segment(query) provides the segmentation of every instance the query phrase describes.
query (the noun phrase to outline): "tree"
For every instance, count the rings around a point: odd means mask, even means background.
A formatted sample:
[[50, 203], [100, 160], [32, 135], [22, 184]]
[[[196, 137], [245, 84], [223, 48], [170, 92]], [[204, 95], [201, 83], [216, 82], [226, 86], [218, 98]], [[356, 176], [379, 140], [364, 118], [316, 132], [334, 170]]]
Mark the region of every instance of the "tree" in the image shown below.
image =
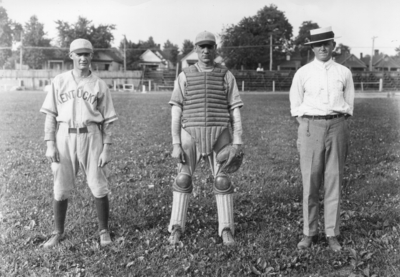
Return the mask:
[[[135, 43], [129, 40], [126, 40], [126, 62], [127, 70], [136, 70], [140, 69], [139, 65], [140, 59], [139, 59], [142, 54], [148, 49], [155, 49], [160, 50], [160, 44], [155, 43], [153, 37], [148, 37], [150, 38], [146, 41], [141, 41], [141, 40], [137, 43]], [[121, 40], [119, 48], [122, 53], [124, 50], [124, 40]]]
[[295, 38], [294, 43], [295, 47], [299, 49], [300, 55], [302, 59], [302, 63], [304, 64], [306, 63], [313, 58], [314, 54], [311, 50], [310, 46], [306, 45], [303, 45], [307, 42], [310, 41], [310, 30], [316, 29], [320, 27], [319, 26], [318, 24], [311, 21], [304, 21], [300, 27], [299, 28], [299, 33], [297, 37]]
[[247, 68], [255, 69], [259, 63], [262, 63], [266, 68], [270, 60], [270, 37], [272, 34], [273, 60], [275, 65], [285, 59], [285, 54], [281, 52], [284, 50], [284, 46], [292, 35], [292, 27], [285, 16], [283, 12], [278, 10], [277, 6], [271, 4], [270, 6], [266, 6], [257, 12], [255, 16], [243, 18], [237, 25], [232, 25], [224, 29], [221, 35], [222, 47], [221, 53], [227, 58], [227, 66], [237, 68], [244, 66]]
[[173, 44], [173, 43], [168, 40], [164, 43], [163, 50], [163, 52], [168, 60], [169, 60], [174, 64], [176, 64], [178, 59], [179, 49], [178, 45]]
[[183, 43], [182, 50], [182, 55], [183, 57], [190, 53], [193, 50], [194, 46], [193, 42], [189, 40], [185, 39]]
[[[12, 22], [9, 20], [7, 12], [3, 7], [0, 7], [0, 48], [2, 47], [12, 47], [13, 37]], [[0, 68], [2, 68], [6, 67], [7, 60], [11, 57], [12, 53], [12, 52], [11, 48], [9, 49], [0, 49]]]
[[59, 20], [55, 21], [57, 26], [58, 34], [58, 45], [63, 48], [69, 48], [70, 43], [77, 38], [81, 38], [89, 40], [92, 44], [94, 48], [110, 48], [111, 44], [114, 39], [112, 32], [115, 28], [115, 25], [98, 25], [97, 27], [93, 25], [91, 21], [83, 17], [78, 17], [78, 21], [73, 24]]
[[[23, 42], [23, 46], [44, 47], [51, 47], [51, 39], [45, 38], [46, 34], [44, 31], [44, 24], [40, 23], [36, 16], [32, 16], [29, 21], [25, 24]], [[25, 64], [29, 65], [30, 68], [37, 69], [41, 69], [43, 63], [51, 54], [52, 50], [48, 49], [39, 49], [25, 48], [23, 52], [23, 60]]]

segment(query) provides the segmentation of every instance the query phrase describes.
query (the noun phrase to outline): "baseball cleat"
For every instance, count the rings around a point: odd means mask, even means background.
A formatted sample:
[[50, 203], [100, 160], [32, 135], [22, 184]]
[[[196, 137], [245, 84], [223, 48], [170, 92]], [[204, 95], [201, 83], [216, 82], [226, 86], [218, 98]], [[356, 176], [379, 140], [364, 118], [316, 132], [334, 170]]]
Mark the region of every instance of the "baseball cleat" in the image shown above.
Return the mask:
[[230, 229], [229, 228], [225, 228], [222, 232], [222, 236], [223, 244], [227, 246], [231, 246], [235, 245], [235, 241], [232, 234]]
[[64, 233], [62, 233], [54, 232], [53, 234], [52, 232], [52, 237], [42, 246], [46, 249], [49, 249], [54, 247], [59, 244], [59, 242], [65, 238], [65, 237]]
[[170, 244], [173, 245], [174, 245], [180, 242], [180, 238], [182, 234], [182, 231], [181, 226], [177, 225], [174, 225], [172, 228], [172, 232], [168, 240], [169, 240]]
[[100, 246], [103, 247], [104, 247], [111, 244], [112, 242], [109, 231], [105, 229], [104, 229], [100, 231]]

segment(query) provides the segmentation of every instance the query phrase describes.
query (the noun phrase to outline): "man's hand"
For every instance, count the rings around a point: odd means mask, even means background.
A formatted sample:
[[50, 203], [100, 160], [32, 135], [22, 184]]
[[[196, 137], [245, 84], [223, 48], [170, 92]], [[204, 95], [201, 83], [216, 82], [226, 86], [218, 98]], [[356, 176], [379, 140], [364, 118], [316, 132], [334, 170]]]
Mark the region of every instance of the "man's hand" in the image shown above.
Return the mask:
[[230, 151], [229, 156], [226, 163], [227, 165], [231, 163], [232, 160], [237, 154], [242, 153], [243, 153], [242, 146], [243, 145], [238, 144], [234, 144], [230, 147]]
[[58, 162], [60, 161], [59, 152], [56, 146], [55, 141], [47, 141], [47, 147], [46, 154], [45, 154], [47, 158], [51, 163], [54, 162]]
[[178, 161], [176, 162], [178, 163], [185, 163], [185, 159], [184, 152], [181, 146], [181, 144], [173, 144], [173, 150], [171, 154], [171, 157]]
[[101, 154], [100, 155], [98, 163], [98, 167], [102, 167], [109, 163], [111, 160], [111, 155], [109, 149], [109, 144], [104, 144], [103, 150]]

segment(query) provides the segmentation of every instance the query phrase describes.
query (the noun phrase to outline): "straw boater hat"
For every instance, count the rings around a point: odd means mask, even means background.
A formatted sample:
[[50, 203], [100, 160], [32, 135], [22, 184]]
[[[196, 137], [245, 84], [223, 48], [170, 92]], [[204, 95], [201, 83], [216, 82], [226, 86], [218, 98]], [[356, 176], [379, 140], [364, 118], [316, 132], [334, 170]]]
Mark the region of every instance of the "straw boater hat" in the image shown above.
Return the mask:
[[[307, 45], [311, 45], [319, 42], [332, 40], [336, 37], [335, 36], [333, 32], [331, 27], [325, 27], [327, 28], [322, 28], [311, 30], [310, 31], [310, 41], [309, 41], [303, 44]], [[338, 37], [337, 37], [335, 38], [340, 38]]]

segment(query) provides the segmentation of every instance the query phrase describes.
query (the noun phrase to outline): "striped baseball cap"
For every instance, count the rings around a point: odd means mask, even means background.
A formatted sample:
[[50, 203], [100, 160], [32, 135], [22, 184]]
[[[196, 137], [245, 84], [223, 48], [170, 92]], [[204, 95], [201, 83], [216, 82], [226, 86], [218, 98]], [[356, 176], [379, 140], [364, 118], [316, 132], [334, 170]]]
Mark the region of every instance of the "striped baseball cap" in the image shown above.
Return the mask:
[[77, 53], [93, 53], [93, 47], [90, 41], [87, 41], [89, 40], [78, 38], [80, 39], [75, 39], [70, 45], [70, 53], [74, 52]]

